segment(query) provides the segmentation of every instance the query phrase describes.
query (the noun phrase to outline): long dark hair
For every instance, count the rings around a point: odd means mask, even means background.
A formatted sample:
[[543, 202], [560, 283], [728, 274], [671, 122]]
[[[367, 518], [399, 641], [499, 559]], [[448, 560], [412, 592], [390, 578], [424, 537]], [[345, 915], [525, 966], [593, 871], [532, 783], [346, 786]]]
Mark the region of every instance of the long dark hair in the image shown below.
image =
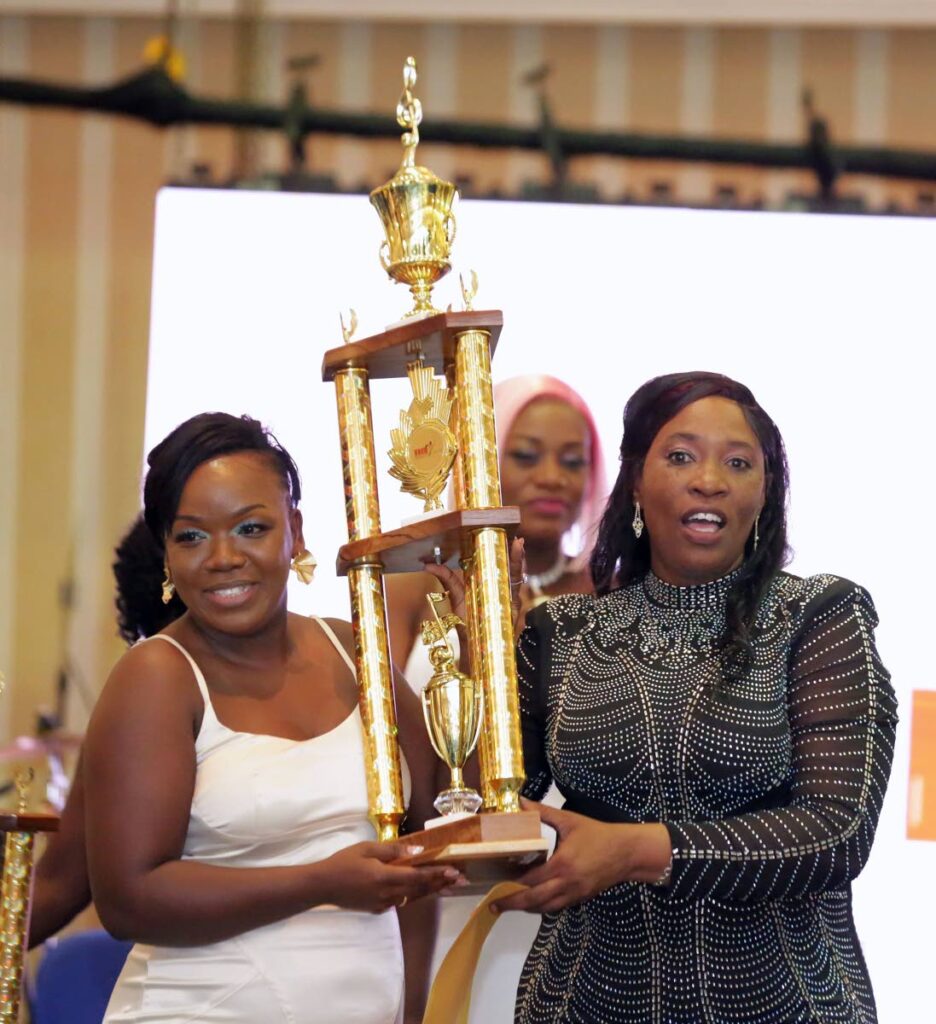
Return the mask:
[[175, 518], [183, 490], [191, 474], [204, 462], [237, 452], [256, 452], [264, 455], [279, 474], [292, 506], [296, 507], [301, 497], [301, 481], [295, 462], [270, 431], [254, 418], [215, 412], [196, 415], [178, 426], [150, 451], [147, 459], [148, 469], [144, 486], [144, 510], [116, 548], [113, 569], [117, 586], [116, 601], [119, 633], [129, 644], [158, 632], [186, 610], [177, 594], [165, 606], [160, 599], [165, 560], [165, 539]]
[[648, 534], [636, 539], [631, 525], [635, 513], [634, 491], [650, 447], [661, 428], [689, 404], [707, 397], [723, 397], [738, 403], [762, 448], [765, 461], [765, 499], [758, 523], [759, 540], [755, 551], [752, 538], [747, 542], [744, 560], [727, 599], [726, 630], [722, 650], [723, 661], [730, 676], [744, 670], [751, 660], [750, 634], [761, 600], [772, 577], [789, 559], [786, 528], [788, 469], [783, 441], [778, 429], [747, 387], [721, 374], [697, 371], [657, 376], [644, 384], [629, 398], [624, 411], [624, 428], [620, 451], [621, 467], [600, 525], [590, 564], [596, 592], [601, 595], [642, 578], [650, 568], [651, 554]]

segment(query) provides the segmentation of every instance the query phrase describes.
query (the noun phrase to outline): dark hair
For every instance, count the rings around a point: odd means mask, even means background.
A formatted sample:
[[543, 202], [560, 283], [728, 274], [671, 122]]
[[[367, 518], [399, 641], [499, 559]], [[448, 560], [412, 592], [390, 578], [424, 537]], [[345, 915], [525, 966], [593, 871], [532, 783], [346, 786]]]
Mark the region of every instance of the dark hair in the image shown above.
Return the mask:
[[634, 492], [647, 453], [661, 428], [688, 405], [703, 398], [717, 396], [737, 402], [761, 445], [765, 460], [765, 499], [758, 523], [759, 542], [755, 551], [752, 539], [747, 542], [744, 561], [728, 596], [722, 654], [727, 675], [735, 675], [749, 666], [751, 651], [750, 634], [761, 600], [772, 577], [789, 559], [786, 531], [788, 469], [783, 441], [777, 427], [747, 387], [721, 374], [697, 371], [657, 376], [644, 384], [629, 398], [624, 411], [624, 429], [620, 451], [621, 467], [602, 518], [590, 565], [596, 592], [601, 595], [642, 578], [650, 568], [650, 543], [646, 533], [638, 540], [631, 526], [635, 511]]
[[119, 634], [129, 644], [156, 634], [185, 612], [186, 607], [176, 593], [167, 605], [161, 601], [161, 586], [164, 570], [164, 549], [156, 542], [141, 513], [116, 547], [113, 568], [117, 589], [116, 603]]
[[291, 505], [295, 507], [301, 498], [301, 482], [295, 462], [270, 431], [254, 418], [216, 412], [196, 415], [178, 426], [150, 451], [147, 460], [149, 468], [145, 479], [143, 513], [118, 545], [113, 568], [117, 584], [117, 601], [119, 632], [130, 644], [158, 632], [185, 611], [185, 606], [176, 594], [167, 606], [160, 601], [165, 561], [165, 539], [174, 521], [185, 485], [193, 472], [206, 461], [237, 452], [255, 452], [263, 455], [280, 475]]
[[215, 412], [196, 415], [178, 426], [150, 451], [147, 461], [149, 467], [144, 486], [144, 517], [157, 542], [162, 546], [174, 520], [185, 484], [196, 468], [206, 461], [237, 452], [258, 452], [268, 457], [273, 467], [279, 472], [292, 505], [296, 507], [301, 497], [301, 485], [297, 467], [289, 454], [260, 422], [246, 415], [238, 417], [225, 413]]

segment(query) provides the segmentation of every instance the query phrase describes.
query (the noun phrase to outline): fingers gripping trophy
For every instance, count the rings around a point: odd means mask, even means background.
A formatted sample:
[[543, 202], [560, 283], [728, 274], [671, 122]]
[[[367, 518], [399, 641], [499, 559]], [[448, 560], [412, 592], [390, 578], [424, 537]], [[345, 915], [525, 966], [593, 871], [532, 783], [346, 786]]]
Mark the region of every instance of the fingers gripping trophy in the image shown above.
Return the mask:
[[[403, 158], [396, 175], [369, 196], [385, 229], [379, 259], [392, 280], [409, 285], [414, 304], [399, 323], [380, 334], [352, 341], [357, 318], [353, 313], [342, 344], [324, 355], [323, 379], [335, 383], [349, 540], [339, 551], [338, 570], [349, 578], [371, 815], [380, 839], [394, 839], [405, 816], [383, 589], [384, 573], [422, 571], [428, 561], [462, 566], [464, 577], [470, 674], [459, 672], [447, 634], [460, 620], [440, 613], [433, 602], [422, 634], [435, 672], [423, 692], [423, 709], [432, 745], [451, 770], [451, 785], [435, 801], [442, 818], [418, 837], [424, 851], [416, 859], [488, 865], [473, 872], [495, 878], [511, 873], [510, 865], [540, 856], [545, 848], [537, 813], [520, 809], [519, 792], [524, 781], [507, 542], [519, 522], [519, 509], [502, 507], [491, 384], [491, 359], [502, 325], [502, 312], [472, 309], [478, 278], [462, 288], [465, 310], [441, 312], [432, 305], [432, 286], [451, 269], [450, 254], [455, 235], [455, 186], [415, 163], [422, 111], [414, 92], [417, 79], [415, 60], [407, 58], [397, 116], [403, 131]], [[381, 531], [369, 387], [374, 379], [408, 377], [414, 397], [391, 434], [391, 473], [403, 490], [423, 500], [423, 516], [399, 528]], [[462, 770], [480, 736], [481, 795], [466, 785]], [[440, 500], [452, 476], [455, 510], [444, 511]]]

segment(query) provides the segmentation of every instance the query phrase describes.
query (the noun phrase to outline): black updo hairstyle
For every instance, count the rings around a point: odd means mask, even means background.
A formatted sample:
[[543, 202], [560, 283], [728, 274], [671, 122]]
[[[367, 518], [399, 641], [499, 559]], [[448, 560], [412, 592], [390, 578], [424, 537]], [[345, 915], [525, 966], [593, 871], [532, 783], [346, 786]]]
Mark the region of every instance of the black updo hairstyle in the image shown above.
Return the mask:
[[647, 531], [638, 539], [631, 528], [635, 510], [634, 491], [650, 447], [661, 428], [689, 404], [707, 397], [723, 397], [738, 403], [761, 446], [765, 461], [765, 499], [758, 526], [759, 542], [755, 551], [752, 537], [746, 544], [744, 560], [728, 596], [726, 608], [726, 630], [722, 647], [722, 661], [729, 677], [743, 672], [750, 663], [751, 651], [750, 634], [760, 602], [772, 577], [789, 561], [786, 527], [788, 468], [783, 440], [776, 425], [757, 402], [748, 388], [726, 376], [702, 370], [655, 377], [641, 386], [627, 402], [624, 412], [624, 428], [620, 451], [621, 467], [600, 524], [590, 564], [595, 590], [600, 596], [642, 578], [650, 570], [651, 552]]
[[119, 635], [130, 645], [159, 632], [185, 612], [186, 607], [176, 593], [167, 605], [161, 601], [161, 586], [164, 570], [164, 550], [155, 540], [141, 513], [116, 547], [113, 568], [117, 588], [116, 603]]
[[113, 567], [117, 585], [116, 601], [120, 634], [129, 644], [158, 632], [186, 610], [177, 593], [167, 605], [161, 603], [161, 590], [165, 561], [165, 541], [176, 515], [183, 490], [191, 474], [204, 462], [237, 452], [256, 452], [266, 457], [280, 476], [292, 507], [296, 507], [301, 497], [301, 482], [295, 462], [270, 431], [254, 418], [217, 412], [199, 414], [182, 423], [150, 451], [147, 459], [148, 469], [144, 486], [144, 510], [116, 549], [116, 560]]

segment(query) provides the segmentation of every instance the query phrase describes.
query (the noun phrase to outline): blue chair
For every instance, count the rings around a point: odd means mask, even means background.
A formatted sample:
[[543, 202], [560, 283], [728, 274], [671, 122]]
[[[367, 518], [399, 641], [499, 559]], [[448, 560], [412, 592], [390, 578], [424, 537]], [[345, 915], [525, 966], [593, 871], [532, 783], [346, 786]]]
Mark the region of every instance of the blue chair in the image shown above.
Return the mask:
[[113, 988], [133, 943], [116, 940], [103, 930], [90, 930], [46, 942], [41, 960], [28, 992], [32, 1024], [101, 1024]]

